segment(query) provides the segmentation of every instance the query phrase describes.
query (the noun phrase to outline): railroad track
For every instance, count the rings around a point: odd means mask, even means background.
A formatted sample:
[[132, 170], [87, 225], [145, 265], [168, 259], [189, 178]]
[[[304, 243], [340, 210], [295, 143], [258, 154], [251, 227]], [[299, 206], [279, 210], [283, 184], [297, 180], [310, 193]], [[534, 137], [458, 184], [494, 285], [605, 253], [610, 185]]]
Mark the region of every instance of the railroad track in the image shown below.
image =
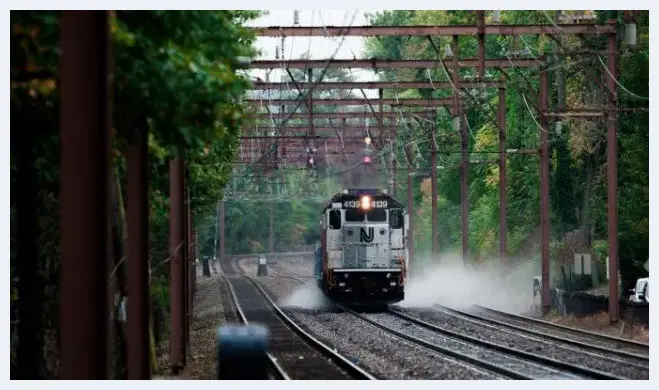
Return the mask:
[[568, 341], [558, 342], [524, 334], [523, 332], [492, 325], [462, 316], [456, 312], [452, 312], [441, 306], [433, 310], [423, 310], [411, 316], [397, 310], [389, 310], [392, 314], [442, 333], [460, 338], [465, 341], [477, 343], [517, 357], [538, 362], [549, 367], [554, 367], [561, 370], [578, 375], [585, 379], [649, 379], [649, 364], [641, 362], [636, 358], [622, 358], [617, 355], [612, 356], [573, 345]]
[[271, 369], [276, 379], [302, 379], [306, 380], [329, 379], [378, 379], [312, 336], [301, 328], [277, 306], [262, 287], [252, 279], [241, 274], [231, 260], [221, 265], [222, 269], [229, 280], [229, 287], [236, 307], [244, 322], [260, 323], [268, 327], [269, 333], [269, 356], [271, 363]]
[[[502, 330], [531, 336], [554, 343], [563, 347], [575, 348], [581, 350], [618, 360], [622, 363], [632, 362], [645, 368], [649, 367], [649, 354], [646, 347], [645, 354], [632, 353], [625, 350], [616, 349], [599, 342], [595, 344], [583, 341], [578, 338], [570, 338], [558, 335], [549, 330], [542, 331], [534, 329], [531, 322], [526, 322], [525, 326], [503, 321], [486, 316], [472, 313], [463, 310], [459, 310], [442, 306], [435, 306], [440, 310], [452, 315], [470, 320], [476, 323], [483, 323], [492, 325], [497, 328]], [[596, 334], [590, 334], [589, 336], [595, 338]], [[495, 310], [493, 312], [504, 313]], [[493, 310], [485, 308], [480, 307], [486, 310]], [[617, 344], [621, 340], [616, 340]]]
[[615, 353], [622, 357], [649, 361], [649, 345], [647, 344], [587, 331], [561, 325], [529, 317], [513, 314], [482, 306], [475, 305], [476, 313], [472, 312], [468, 314], [477, 317], [481, 320], [504, 325], [510, 327], [523, 328], [527, 333], [545, 336], [552, 338], [565, 340], [580, 346], [586, 344], [590, 349]]
[[[502, 343], [494, 343], [467, 335], [462, 332], [452, 331], [393, 310], [386, 313], [387, 318], [379, 318], [358, 313], [344, 306], [337, 306], [343, 311], [355, 316], [365, 322], [397, 337], [442, 355], [447, 356], [482, 370], [488, 371], [505, 379], [630, 379], [625, 375], [618, 375], [597, 367], [584, 366], [573, 361], [569, 363], [561, 359], [544, 356], [528, 350], [512, 348]], [[643, 356], [623, 354], [619, 356], [626, 360], [635, 359], [643, 365]], [[601, 353], [597, 346], [583, 344], [582, 348]], [[536, 336], [542, 336], [520, 327], [519, 333]], [[632, 364], [631, 369], [648, 370], [647, 364], [644, 366]], [[279, 277], [289, 277], [280, 273]], [[583, 351], [573, 351], [586, 355]], [[629, 361], [620, 361], [621, 365]]]
[[[394, 310], [390, 310], [383, 314], [371, 315], [365, 315], [343, 306], [339, 308], [357, 317], [362, 321], [410, 342], [477, 367], [499, 375], [506, 379], [625, 379], [610, 374], [573, 365], [556, 360], [495, 344], [444, 329], [416, 318], [404, 314]], [[384, 319], [382, 315], [390, 317]]]

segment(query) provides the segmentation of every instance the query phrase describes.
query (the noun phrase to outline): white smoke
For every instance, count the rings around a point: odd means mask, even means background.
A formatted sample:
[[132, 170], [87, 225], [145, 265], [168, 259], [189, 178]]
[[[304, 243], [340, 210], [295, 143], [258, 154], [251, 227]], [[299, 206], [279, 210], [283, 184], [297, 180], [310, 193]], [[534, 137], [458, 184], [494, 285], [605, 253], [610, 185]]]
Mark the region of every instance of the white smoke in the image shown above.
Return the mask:
[[331, 307], [332, 305], [315, 283], [315, 279], [304, 284], [297, 286], [289, 296], [282, 301], [282, 307], [293, 307], [305, 309], [317, 309]]
[[495, 261], [473, 266], [463, 265], [461, 256], [454, 254], [441, 254], [437, 260], [429, 257], [419, 259], [409, 266], [411, 274], [405, 289], [405, 300], [398, 305], [406, 307], [432, 307], [435, 303], [457, 308], [466, 308], [474, 304], [495, 308], [514, 313], [520, 313], [527, 312], [534, 303], [533, 290], [534, 263], [526, 261], [515, 261], [516, 266], [512, 266], [504, 273], [501, 266]]

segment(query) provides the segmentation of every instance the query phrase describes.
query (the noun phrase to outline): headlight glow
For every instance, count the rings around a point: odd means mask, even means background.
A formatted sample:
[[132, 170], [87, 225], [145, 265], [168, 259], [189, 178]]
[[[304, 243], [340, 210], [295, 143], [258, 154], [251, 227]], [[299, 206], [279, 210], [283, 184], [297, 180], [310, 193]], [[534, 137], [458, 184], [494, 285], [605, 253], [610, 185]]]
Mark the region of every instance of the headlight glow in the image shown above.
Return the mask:
[[361, 207], [364, 209], [369, 209], [371, 206], [370, 198], [367, 196], [363, 196], [361, 199]]

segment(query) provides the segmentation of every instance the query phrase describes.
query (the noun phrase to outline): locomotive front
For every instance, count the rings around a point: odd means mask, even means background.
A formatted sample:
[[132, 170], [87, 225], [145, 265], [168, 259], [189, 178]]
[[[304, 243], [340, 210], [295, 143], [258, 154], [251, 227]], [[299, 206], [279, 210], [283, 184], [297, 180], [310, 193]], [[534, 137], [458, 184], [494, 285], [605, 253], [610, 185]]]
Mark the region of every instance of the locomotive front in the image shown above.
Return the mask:
[[406, 242], [408, 231], [407, 215], [401, 204], [385, 192], [376, 190], [348, 190], [334, 196], [323, 211], [321, 222], [321, 245], [316, 254], [316, 274], [319, 285], [326, 295], [334, 301], [346, 303], [358, 303], [378, 305], [398, 302], [404, 299], [404, 290], [408, 261]]

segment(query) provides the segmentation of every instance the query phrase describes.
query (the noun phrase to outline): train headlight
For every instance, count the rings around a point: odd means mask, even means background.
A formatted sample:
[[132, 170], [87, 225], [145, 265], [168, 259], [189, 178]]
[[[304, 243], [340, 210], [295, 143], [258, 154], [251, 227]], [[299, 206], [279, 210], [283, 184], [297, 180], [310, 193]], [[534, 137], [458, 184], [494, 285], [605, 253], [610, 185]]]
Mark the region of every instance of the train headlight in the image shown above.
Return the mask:
[[361, 199], [361, 207], [364, 209], [369, 209], [371, 206], [370, 201], [370, 197], [366, 196], [363, 196]]

